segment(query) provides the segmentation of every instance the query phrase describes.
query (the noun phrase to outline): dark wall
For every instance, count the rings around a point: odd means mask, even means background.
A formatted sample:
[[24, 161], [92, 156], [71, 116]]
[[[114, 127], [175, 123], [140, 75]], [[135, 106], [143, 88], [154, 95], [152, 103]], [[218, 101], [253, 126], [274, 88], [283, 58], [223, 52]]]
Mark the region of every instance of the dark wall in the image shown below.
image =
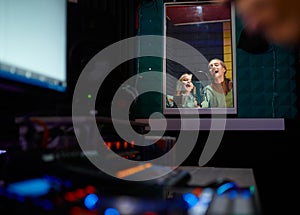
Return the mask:
[[126, 2], [127, 1], [107, 0], [102, 1], [100, 0], [90, 0], [86, 1], [82, 0], [75, 4], [73, 3], [68, 3], [68, 45], [69, 54], [68, 58], [69, 62], [69, 79], [70, 91], [73, 88], [81, 71], [91, 58], [100, 51], [110, 45], [121, 40], [134, 35], [135, 33], [135, 13], [136, 1], [132, 1]]

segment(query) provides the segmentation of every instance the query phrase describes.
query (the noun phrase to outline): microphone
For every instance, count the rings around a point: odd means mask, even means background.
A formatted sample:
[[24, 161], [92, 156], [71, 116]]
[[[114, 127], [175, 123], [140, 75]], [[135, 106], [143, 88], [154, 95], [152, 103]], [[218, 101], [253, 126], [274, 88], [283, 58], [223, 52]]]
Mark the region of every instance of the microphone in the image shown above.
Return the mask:
[[204, 86], [205, 86], [211, 83], [212, 82], [212, 78], [211, 77], [209, 73], [208, 75], [208, 73], [201, 70], [195, 71], [195, 74], [194, 74], [198, 81]]

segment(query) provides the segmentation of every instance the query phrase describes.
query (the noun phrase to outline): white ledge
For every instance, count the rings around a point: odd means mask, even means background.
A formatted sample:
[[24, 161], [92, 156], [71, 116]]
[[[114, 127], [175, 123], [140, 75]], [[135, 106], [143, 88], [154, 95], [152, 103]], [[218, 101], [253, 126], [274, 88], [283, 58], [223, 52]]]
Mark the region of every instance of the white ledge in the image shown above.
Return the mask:
[[210, 119], [212, 118], [203, 118], [199, 119], [151, 119], [151, 122], [149, 124], [149, 119], [136, 119], [136, 122], [148, 124], [146, 129], [157, 130], [200, 130], [285, 130], [284, 118], [228, 118], [224, 119], [218, 118]]

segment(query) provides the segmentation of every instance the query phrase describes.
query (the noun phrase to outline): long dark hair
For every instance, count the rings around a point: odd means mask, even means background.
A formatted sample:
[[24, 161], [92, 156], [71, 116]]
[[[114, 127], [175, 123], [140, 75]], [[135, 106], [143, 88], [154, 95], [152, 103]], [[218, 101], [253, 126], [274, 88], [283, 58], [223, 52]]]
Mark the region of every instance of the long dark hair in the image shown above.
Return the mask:
[[223, 89], [224, 94], [227, 95], [229, 91], [230, 93], [231, 89], [232, 91], [233, 85], [232, 81], [228, 78], [226, 76], [227, 68], [225, 62], [218, 58], [214, 58], [209, 61], [211, 62], [213, 60], [218, 60], [222, 66], [225, 70], [224, 75], [224, 80], [221, 84], [221, 85]]

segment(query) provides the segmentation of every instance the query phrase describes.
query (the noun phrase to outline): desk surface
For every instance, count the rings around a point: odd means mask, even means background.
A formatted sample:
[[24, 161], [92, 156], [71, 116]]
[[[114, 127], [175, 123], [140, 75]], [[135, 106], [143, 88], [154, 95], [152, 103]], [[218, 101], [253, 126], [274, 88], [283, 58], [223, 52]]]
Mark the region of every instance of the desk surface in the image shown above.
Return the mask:
[[208, 167], [204, 167], [186, 166], [182, 166], [178, 168], [184, 170], [190, 173], [191, 179], [187, 183], [187, 185], [204, 187], [217, 180], [221, 178], [233, 181], [240, 187], [253, 187], [255, 192], [254, 191], [254, 196], [255, 206], [259, 214], [261, 214], [261, 207], [259, 195], [256, 184], [253, 171], [251, 168], [230, 168]]
[[182, 166], [179, 168], [187, 171], [192, 175], [191, 179], [188, 183], [189, 185], [193, 185], [204, 186], [208, 184], [217, 179], [222, 178], [234, 181], [236, 183], [241, 187], [243, 187], [256, 186], [253, 171], [251, 168], [228, 168], [206, 167], [200, 167], [186, 166]]

